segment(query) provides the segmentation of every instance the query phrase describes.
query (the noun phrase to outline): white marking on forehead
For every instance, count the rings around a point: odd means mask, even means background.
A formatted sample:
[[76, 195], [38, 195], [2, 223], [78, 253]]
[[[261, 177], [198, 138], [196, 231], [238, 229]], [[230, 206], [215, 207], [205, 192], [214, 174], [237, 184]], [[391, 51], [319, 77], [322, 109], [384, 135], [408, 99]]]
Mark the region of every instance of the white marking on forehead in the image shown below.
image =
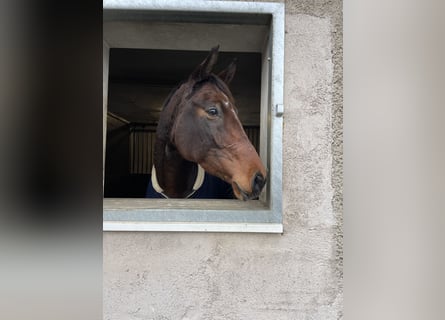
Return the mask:
[[227, 96], [228, 95], [226, 95], [222, 92], [221, 92], [223, 96], [225, 99], [225, 101], [223, 101], [223, 105], [226, 107], [230, 106], [229, 105], [229, 100]]

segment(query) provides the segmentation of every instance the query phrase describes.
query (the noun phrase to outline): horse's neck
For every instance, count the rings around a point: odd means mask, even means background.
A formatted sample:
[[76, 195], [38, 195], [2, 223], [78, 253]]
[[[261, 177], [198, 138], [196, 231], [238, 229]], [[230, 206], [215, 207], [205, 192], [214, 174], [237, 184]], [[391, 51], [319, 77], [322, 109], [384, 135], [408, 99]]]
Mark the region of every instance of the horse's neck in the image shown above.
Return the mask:
[[164, 190], [164, 194], [171, 198], [183, 198], [190, 194], [192, 191], [198, 169], [197, 164], [186, 160], [179, 154], [175, 147], [168, 145], [164, 145], [163, 152], [157, 152], [155, 160], [156, 174], [159, 185]]

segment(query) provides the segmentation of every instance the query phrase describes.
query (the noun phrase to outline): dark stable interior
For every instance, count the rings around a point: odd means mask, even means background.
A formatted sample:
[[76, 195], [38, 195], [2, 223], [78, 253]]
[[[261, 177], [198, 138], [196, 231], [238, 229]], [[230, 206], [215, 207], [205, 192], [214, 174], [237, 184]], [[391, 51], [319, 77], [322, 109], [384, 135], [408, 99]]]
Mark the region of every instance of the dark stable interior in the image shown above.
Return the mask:
[[[146, 49], [122, 49], [112, 48], [110, 52], [108, 94], [108, 104], [105, 167], [104, 198], [144, 198], [151, 171], [156, 126], [163, 103], [171, 90], [188, 77], [193, 70], [207, 55], [207, 51], [150, 50]], [[234, 79], [230, 85], [231, 90], [239, 110], [239, 116], [247, 134], [258, 151], [259, 145], [259, 134], [261, 83], [261, 53], [231, 52], [220, 52], [218, 62], [214, 69], [215, 74], [221, 71], [235, 58], [237, 59], [237, 71]]]

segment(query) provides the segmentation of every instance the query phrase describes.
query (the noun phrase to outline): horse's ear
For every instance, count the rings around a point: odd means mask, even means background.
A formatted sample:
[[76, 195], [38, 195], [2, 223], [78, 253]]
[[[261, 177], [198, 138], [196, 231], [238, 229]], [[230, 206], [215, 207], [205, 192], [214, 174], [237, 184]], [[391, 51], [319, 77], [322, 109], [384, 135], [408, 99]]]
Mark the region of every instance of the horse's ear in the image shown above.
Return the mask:
[[212, 48], [209, 54], [203, 62], [194, 70], [190, 76], [190, 79], [197, 81], [201, 80], [205, 78], [210, 75], [212, 69], [216, 62], [218, 57], [219, 45], [216, 45], [218, 46]]
[[235, 74], [236, 70], [236, 65], [237, 59], [235, 58], [229, 65], [229, 66], [218, 74], [218, 77], [222, 80], [228, 85], [229, 85], [233, 78]]

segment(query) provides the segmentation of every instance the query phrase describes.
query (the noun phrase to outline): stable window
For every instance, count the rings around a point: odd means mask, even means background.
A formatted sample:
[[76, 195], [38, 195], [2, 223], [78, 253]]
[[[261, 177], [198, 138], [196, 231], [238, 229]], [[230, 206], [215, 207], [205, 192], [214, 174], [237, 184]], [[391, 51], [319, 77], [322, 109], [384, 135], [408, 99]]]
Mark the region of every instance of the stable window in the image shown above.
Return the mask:
[[[284, 14], [284, 4], [270, 3], [172, 1], [154, 5], [152, 1], [140, 1], [135, 4], [130, 1], [104, 1], [104, 220], [104, 231], [215, 231], [238, 232], [282, 232], [282, 134], [283, 88]], [[235, 57], [237, 58], [237, 73], [230, 87], [239, 107], [239, 116], [245, 130], [268, 170], [268, 182], [259, 199], [245, 202], [237, 200], [143, 199], [152, 164], [154, 135], [161, 107], [170, 90], [187, 77], [197, 64], [201, 62], [211, 48], [220, 44], [220, 53], [216, 70], [220, 70]]]

